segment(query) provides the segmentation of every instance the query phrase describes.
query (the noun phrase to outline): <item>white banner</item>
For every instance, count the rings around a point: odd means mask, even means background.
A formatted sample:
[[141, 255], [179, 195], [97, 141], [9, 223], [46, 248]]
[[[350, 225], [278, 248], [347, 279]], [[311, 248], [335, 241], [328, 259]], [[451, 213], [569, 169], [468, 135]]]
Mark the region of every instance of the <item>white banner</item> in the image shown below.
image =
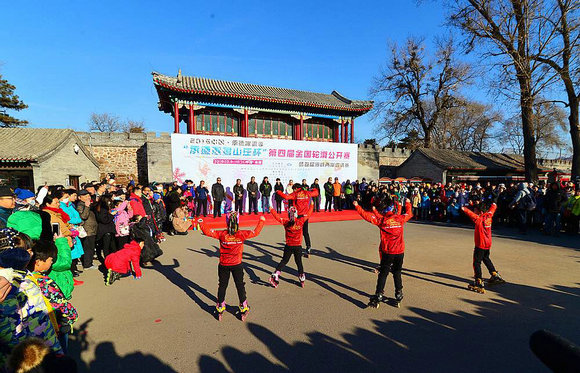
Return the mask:
[[173, 179], [181, 183], [187, 179], [192, 179], [197, 186], [200, 180], [205, 180], [206, 185], [211, 192], [211, 185], [220, 177], [227, 194], [231, 195], [231, 190], [237, 179], [241, 179], [245, 189], [251, 176], [255, 176], [258, 185], [266, 175], [273, 186], [276, 178], [280, 178], [285, 189], [290, 178], [296, 183], [301, 183], [302, 179], [306, 179], [309, 185], [313, 183], [315, 178], [319, 179], [323, 204], [324, 200], [323, 185], [329, 177], [338, 177], [341, 184], [348, 179], [352, 182], [357, 178], [357, 144], [270, 139], [201, 135], [171, 134]]

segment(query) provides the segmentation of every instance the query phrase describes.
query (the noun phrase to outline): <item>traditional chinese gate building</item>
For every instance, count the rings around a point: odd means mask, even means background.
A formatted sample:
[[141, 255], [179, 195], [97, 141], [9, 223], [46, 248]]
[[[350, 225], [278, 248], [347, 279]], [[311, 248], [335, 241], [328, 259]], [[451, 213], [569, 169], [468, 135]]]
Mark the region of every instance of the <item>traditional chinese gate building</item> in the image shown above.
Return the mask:
[[180, 133], [180, 126], [183, 121], [186, 125], [186, 133], [257, 138], [287, 139], [332, 142], [354, 143], [354, 119], [368, 112], [374, 106], [372, 101], [351, 100], [334, 91], [330, 94], [318, 93], [250, 84], [224, 81], [205, 78], [182, 76], [180, 70], [176, 77], [168, 76], [153, 71], [153, 81], [159, 97], [159, 110], [174, 116], [174, 133]]

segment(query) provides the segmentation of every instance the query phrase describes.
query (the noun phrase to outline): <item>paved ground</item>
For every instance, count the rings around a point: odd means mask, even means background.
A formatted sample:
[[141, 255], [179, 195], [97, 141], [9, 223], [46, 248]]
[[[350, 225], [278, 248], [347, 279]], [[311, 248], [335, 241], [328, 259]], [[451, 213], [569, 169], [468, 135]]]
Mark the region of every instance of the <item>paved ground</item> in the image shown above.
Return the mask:
[[[377, 371], [428, 372], [526, 372], [547, 371], [528, 349], [528, 336], [537, 329], [547, 328], [580, 344], [580, 240], [564, 237], [556, 239], [530, 234], [525, 241], [508, 229], [496, 230], [492, 259], [508, 283], [482, 295], [465, 290], [466, 283], [472, 274], [473, 229], [410, 223], [406, 229], [407, 249], [403, 275], [405, 299], [400, 310], [385, 304], [378, 309], [366, 309], [366, 302], [375, 285], [376, 275], [371, 271], [377, 262], [378, 229], [364, 221], [310, 224], [315, 256], [304, 260], [308, 280], [304, 290], [297, 286], [295, 267], [291, 262], [278, 289], [267, 286], [267, 278], [280, 258], [283, 232], [280, 226], [267, 226], [261, 235], [247, 244], [244, 256], [248, 296], [252, 310], [245, 324], [233, 315], [234, 307], [218, 323], [212, 315], [217, 287], [217, 241], [192, 232], [188, 237], [171, 237], [162, 246], [165, 252], [159, 264], [145, 269], [142, 280], [124, 279], [109, 288], [105, 287], [100, 273], [93, 271], [83, 275], [84, 285], [75, 290], [73, 300], [81, 315], [71, 342], [71, 353], [80, 363], [82, 372], [369, 372]], [[226, 301], [233, 306], [238, 304], [232, 280]], [[392, 297], [393, 285], [389, 276], [386, 291]]]

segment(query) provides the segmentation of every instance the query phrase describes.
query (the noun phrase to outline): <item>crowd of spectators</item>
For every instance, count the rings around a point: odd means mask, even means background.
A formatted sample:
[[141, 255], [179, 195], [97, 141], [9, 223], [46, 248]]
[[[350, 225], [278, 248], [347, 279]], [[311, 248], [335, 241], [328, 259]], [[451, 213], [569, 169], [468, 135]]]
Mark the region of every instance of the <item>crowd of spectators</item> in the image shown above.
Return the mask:
[[[141, 185], [132, 180], [126, 185], [118, 185], [110, 174], [104, 181], [84, 183], [79, 189], [55, 185], [44, 185], [35, 191], [0, 186], [0, 367], [6, 363], [9, 371], [17, 371], [22, 357], [33, 352], [61, 372], [75, 371], [73, 362], [66, 357], [68, 337], [78, 316], [72, 302], [74, 288], [83, 284], [80, 278], [83, 272], [99, 268], [106, 276], [105, 284], [109, 285], [122, 276], [132, 274], [137, 280], [141, 275], [140, 266], [150, 263], [163, 253], [158, 244], [165, 239], [164, 234], [187, 234], [198, 216], [206, 216], [210, 210], [217, 219], [224, 211], [235, 210], [242, 214], [268, 213], [271, 203], [278, 213], [289, 208], [293, 201], [286, 201], [279, 193], [290, 193], [297, 188], [317, 191], [312, 199], [314, 213], [325, 211], [331, 213], [355, 208], [352, 202], [356, 201], [364, 208], [369, 209], [385, 194], [390, 194], [399, 210], [404, 199], [409, 198], [415, 220], [442, 222], [467, 222], [460, 207], [497, 204], [497, 211], [494, 217], [499, 224], [518, 226], [522, 234], [529, 228], [538, 229], [549, 235], [559, 235], [562, 231], [578, 234], [580, 215], [580, 187], [570, 182], [493, 184], [489, 183], [398, 183], [382, 184], [328, 178], [322, 186], [316, 178], [310, 185], [304, 178], [300, 184], [290, 180], [284, 185], [279, 178], [271, 185], [267, 176], [258, 184], [254, 176], [244, 185], [239, 178], [231, 188], [224, 188], [219, 177], [209, 188], [202, 179], [197, 186], [193, 181]], [[322, 195], [325, 201], [322, 209]]]

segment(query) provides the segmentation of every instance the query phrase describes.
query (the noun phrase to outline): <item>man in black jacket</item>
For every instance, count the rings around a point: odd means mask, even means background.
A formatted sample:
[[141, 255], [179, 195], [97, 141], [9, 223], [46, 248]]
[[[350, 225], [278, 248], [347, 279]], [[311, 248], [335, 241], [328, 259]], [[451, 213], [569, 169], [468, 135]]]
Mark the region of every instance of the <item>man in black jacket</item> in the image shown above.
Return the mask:
[[246, 189], [248, 194], [249, 200], [249, 213], [251, 214], [253, 209], [255, 215], [258, 215], [257, 202], [258, 185], [255, 181], [255, 177], [253, 176], [252, 175], [251, 180], [247, 185]]
[[333, 191], [334, 191], [332, 183], [332, 178], [330, 177], [329, 176], [328, 180], [323, 186], [325, 194], [325, 212], [327, 212], [331, 211], [333, 198]]
[[312, 197], [312, 201], [314, 206], [314, 212], [320, 212], [320, 200], [321, 202], [320, 190], [319, 179], [317, 178], [315, 178], [314, 182], [311, 186], [310, 189], [315, 189], [318, 191], [318, 195], [316, 197]]
[[237, 179], [235, 184], [233, 188], [233, 191], [235, 200], [235, 204], [234, 211], [238, 211], [239, 215], [243, 215], [244, 205], [243, 199], [244, 191], [243, 185], [241, 183], [241, 179]]
[[[274, 198], [275, 196], [276, 206], [276, 210], [279, 215], [282, 211], [282, 197], [277, 193], [275, 193]], [[284, 192], [284, 187], [279, 178], [277, 178], [274, 186], [274, 190], [275, 192], [279, 191]]]
[[261, 194], [261, 200], [262, 204], [263, 214], [269, 213], [270, 207], [270, 198], [272, 190], [272, 185], [268, 182], [268, 177], [263, 177], [263, 181], [260, 185], [259, 190]]
[[221, 178], [217, 178], [217, 182], [212, 185], [211, 193], [212, 195], [214, 207], [213, 210], [213, 217], [221, 217], [221, 205], [225, 198], [225, 191], [223, 186], [221, 183]]

